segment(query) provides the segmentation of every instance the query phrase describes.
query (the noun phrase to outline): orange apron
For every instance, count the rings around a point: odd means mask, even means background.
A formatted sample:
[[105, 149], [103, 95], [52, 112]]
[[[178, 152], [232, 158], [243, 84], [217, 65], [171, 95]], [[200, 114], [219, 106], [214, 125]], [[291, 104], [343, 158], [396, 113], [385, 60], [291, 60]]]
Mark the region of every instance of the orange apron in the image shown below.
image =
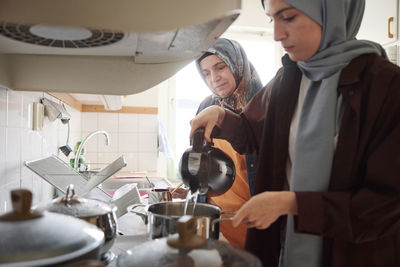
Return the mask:
[[[236, 172], [235, 180], [231, 188], [224, 194], [217, 196], [208, 198], [208, 202], [221, 207], [222, 211], [238, 211], [243, 204], [250, 199], [249, 185], [248, 184], [245, 156], [237, 153], [227, 141], [220, 139], [213, 139], [214, 146], [220, 149], [230, 156], [235, 164]], [[225, 238], [233, 245], [244, 249], [247, 228], [243, 223], [234, 229], [230, 221], [225, 221], [220, 223], [220, 230]]]

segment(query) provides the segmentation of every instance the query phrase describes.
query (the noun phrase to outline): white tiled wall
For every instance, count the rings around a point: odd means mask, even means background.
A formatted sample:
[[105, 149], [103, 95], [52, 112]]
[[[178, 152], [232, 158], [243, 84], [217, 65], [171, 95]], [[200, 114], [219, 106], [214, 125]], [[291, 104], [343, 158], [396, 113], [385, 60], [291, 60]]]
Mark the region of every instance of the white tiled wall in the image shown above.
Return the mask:
[[88, 141], [86, 146], [85, 159], [94, 168], [101, 168], [106, 164], [110, 163], [121, 155], [124, 155], [128, 165], [122, 171], [157, 171], [157, 144], [158, 124], [157, 115], [147, 114], [108, 113], [101, 113], [83, 112], [81, 116], [82, 123], [81, 127], [82, 131], [82, 137], [86, 136], [90, 133], [97, 130], [104, 130], [110, 135], [110, 142], [109, 147], [105, 145], [105, 135], [97, 135]]
[[[33, 192], [33, 205], [43, 201], [48, 201], [52, 198], [54, 189], [44, 180], [25, 167], [24, 162], [55, 154], [66, 162], [74, 156], [72, 152], [68, 158], [63, 155], [58, 148], [66, 144], [68, 129], [67, 124], [63, 124], [58, 120], [51, 122], [46, 116], [44, 122], [44, 129], [37, 131], [32, 131], [32, 111], [34, 102], [38, 102], [44, 97], [59, 103], [60, 101], [48, 94], [41, 92], [27, 92], [11, 90], [0, 86], [0, 214], [9, 211], [11, 207], [10, 198], [10, 190], [18, 188], [27, 188]], [[91, 113], [81, 112], [66, 105], [67, 111], [71, 114], [70, 125], [70, 134], [69, 145], [73, 148], [76, 142], [96, 130], [104, 130], [108, 132], [110, 137], [110, 146], [105, 146], [105, 136], [97, 135], [90, 139], [86, 145], [85, 160], [91, 163], [92, 168], [101, 168], [122, 155], [126, 157], [127, 165], [122, 171], [157, 171], [157, 143], [158, 124], [157, 115], [112, 113]]]
[[[57, 102], [60, 101], [45, 93], [41, 92], [30, 92], [14, 91], [0, 86], [0, 214], [10, 210], [11, 205], [10, 200], [10, 190], [18, 188], [27, 188], [33, 192], [33, 203], [34, 205], [41, 201], [46, 201], [51, 199], [53, 194], [53, 188], [44, 180], [25, 167], [24, 162], [28, 160], [34, 160], [49, 155], [54, 154], [66, 160], [65, 156], [57, 148], [65, 144], [67, 135], [67, 125], [62, 124], [60, 120], [51, 122], [45, 117], [43, 130], [37, 131], [32, 131], [32, 107], [34, 102], [39, 102], [41, 98], [45, 97]], [[77, 139], [81, 134], [81, 113], [68, 106], [66, 107], [71, 116], [71, 139]]]

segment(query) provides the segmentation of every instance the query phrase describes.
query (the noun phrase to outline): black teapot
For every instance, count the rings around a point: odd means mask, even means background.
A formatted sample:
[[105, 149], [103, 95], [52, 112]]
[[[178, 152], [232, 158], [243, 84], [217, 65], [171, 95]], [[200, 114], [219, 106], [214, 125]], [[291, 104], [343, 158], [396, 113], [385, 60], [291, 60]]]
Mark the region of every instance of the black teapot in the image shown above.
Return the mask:
[[179, 165], [179, 170], [184, 184], [188, 186], [192, 193], [196, 192], [198, 189], [200, 194], [204, 194], [208, 193], [209, 196], [215, 196], [225, 193], [232, 185], [235, 179], [235, 166], [233, 161], [229, 156], [219, 149], [214, 147], [212, 142], [205, 142], [204, 137], [204, 128], [199, 128], [194, 133], [192, 147], [187, 149], [182, 156]]

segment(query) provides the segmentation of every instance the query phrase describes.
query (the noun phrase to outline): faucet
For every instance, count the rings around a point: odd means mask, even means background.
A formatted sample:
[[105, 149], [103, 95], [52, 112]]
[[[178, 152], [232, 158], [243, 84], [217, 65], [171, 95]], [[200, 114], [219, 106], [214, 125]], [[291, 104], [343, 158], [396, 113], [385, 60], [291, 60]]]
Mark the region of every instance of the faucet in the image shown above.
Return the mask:
[[109, 140], [109, 136], [107, 132], [103, 130], [99, 130], [91, 133], [86, 136], [78, 148], [77, 153], [75, 156], [74, 163], [74, 169], [77, 170], [78, 170], [78, 162], [81, 151], [88, 140], [94, 136], [94, 135], [99, 134], [104, 134], [106, 138], [106, 145], [108, 146], [110, 142]]

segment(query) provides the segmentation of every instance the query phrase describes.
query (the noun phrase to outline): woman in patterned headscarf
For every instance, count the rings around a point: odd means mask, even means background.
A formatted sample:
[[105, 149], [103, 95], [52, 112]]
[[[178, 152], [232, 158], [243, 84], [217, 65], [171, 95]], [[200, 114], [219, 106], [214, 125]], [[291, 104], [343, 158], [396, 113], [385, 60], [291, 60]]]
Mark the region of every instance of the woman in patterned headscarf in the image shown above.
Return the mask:
[[[387, 60], [384, 50], [379, 44], [355, 38], [361, 23], [365, 0], [263, 0], [266, 13], [274, 22], [274, 39], [280, 42], [287, 53], [282, 59], [283, 67], [269, 84], [263, 95], [254, 97], [240, 115], [218, 107], [209, 107], [191, 121], [192, 132], [199, 127], [205, 127], [205, 139], [209, 142], [211, 130], [217, 125], [221, 130], [218, 137], [228, 140], [239, 152], [259, 151], [255, 190], [256, 195], [241, 207], [233, 219], [233, 226], [244, 222], [248, 227], [246, 248], [258, 256], [266, 267], [285, 266], [330, 267], [399, 266], [400, 222], [400, 68]], [[260, 112], [263, 108], [265, 116], [261, 142], [254, 142], [253, 136], [258, 134], [255, 128], [254, 111]], [[259, 101], [266, 103], [260, 106]]]
[[[257, 72], [249, 60], [248, 62], [246, 53], [239, 43], [233, 40], [229, 40], [224, 38], [219, 38], [213, 46], [203, 55], [196, 61], [197, 68], [208, 86], [213, 93], [213, 95], [208, 96], [200, 105], [197, 113], [209, 106], [218, 104], [231, 109], [237, 113], [240, 113], [242, 109], [253, 96], [262, 88], [262, 84]], [[227, 67], [235, 82], [221, 88], [220, 83], [225, 82], [224, 80], [212, 80], [213, 76], [207, 76], [207, 74], [212, 74], [217, 73], [202, 69], [201, 62], [208, 57], [213, 55], [218, 57], [218, 61], [223, 63]], [[218, 76], [213, 78], [219, 78]]]
[[[202, 56], [196, 62], [197, 67], [207, 85], [213, 93], [202, 101], [197, 112], [198, 113], [205, 108], [213, 105], [217, 105], [228, 108], [237, 113], [239, 113], [248, 102], [262, 87], [259, 77], [253, 66], [248, 60], [245, 52], [237, 41], [219, 38], [213, 46]], [[231, 157], [235, 163], [236, 171], [235, 181], [231, 188], [225, 193], [219, 196], [208, 198], [207, 202], [220, 206], [223, 211], [237, 211], [249, 198], [254, 189], [254, 179], [256, 167], [256, 156], [250, 155], [243, 156], [237, 153], [227, 141], [218, 139], [213, 139], [214, 146], [219, 148]], [[246, 232], [246, 226], [242, 225], [238, 228], [234, 229], [230, 223], [221, 223], [220, 229], [225, 238], [232, 244], [240, 247], [244, 247]]]

